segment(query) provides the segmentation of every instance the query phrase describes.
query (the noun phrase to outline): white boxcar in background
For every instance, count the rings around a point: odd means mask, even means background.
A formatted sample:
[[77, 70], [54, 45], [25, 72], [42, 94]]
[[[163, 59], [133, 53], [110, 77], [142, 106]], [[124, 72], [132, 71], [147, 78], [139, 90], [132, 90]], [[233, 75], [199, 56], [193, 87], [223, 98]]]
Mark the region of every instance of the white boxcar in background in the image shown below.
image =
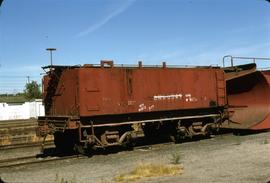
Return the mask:
[[26, 102], [22, 104], [1, 103], [0, 104], [0, 120], [8, 120], [23, 119], [36, 118], [39, 116], [44, 116], [45, 112], [43, 104], [41, 99], [37, 99], [34, 101], [30, 102]]

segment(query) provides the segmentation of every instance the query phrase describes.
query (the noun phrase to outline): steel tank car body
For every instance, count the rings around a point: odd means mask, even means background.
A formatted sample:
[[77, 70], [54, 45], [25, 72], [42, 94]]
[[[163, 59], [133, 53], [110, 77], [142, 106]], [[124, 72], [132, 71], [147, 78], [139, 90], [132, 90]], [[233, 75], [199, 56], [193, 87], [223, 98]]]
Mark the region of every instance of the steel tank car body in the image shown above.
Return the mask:
[[83, 147], [94, 146], [103, 148], [109, 146], [128, 144], [135, 139], [143, 137], [152, 138], [159, 138], [162, 136], [169, 136], [173, 141], [177, 141], [182, 138], [198, 135], [207, 135], [214, 129], [221, 125], [227, 105], [226, 90], [226, 81], [224, 77], [224, 71], [218, 67], [195, 67], [191, 68], [169, 67], [164, 63], [160, 66], [144, 66], [140, 63], [136, 66], [115, 66], [112, 61], [102, 61], [100, 65], [68, 66], [59, 66], [47, 67], [44, 69], [49, 69], [43, 80], [43, 91], [46, 116], [38, 118], [38, 123], [37, 134], [44, 137], [48, 134], [53, 134], [55, 139], [55, 145], [61, 149], [74, 149], [74, 147]]
[[[62, 116], [78, 116], [83, 117], [101, 115], [107, 115], [148, 112], [177, 110], [213, 108], [226, 105], [226, 88], [224, 78], [224, 72], [218, 68], [204, 67], [191, 68], [143, 67], [132, 68], [124, 67], [105, 66], [97, 67], [87, 65], [79, 68], [68, 68], [58, 71], [55, 67], [55, 72], [50, 76], [46, 76], [44, 80], [44, 95], [47, 115]], [[54, 76], [57, 83], [53, 84]]]

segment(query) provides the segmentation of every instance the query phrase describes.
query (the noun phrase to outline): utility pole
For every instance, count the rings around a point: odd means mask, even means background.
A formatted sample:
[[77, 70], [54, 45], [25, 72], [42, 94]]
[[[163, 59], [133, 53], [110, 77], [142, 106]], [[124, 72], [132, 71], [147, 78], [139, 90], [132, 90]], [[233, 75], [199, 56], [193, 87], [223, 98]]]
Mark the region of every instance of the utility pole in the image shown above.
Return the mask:
[[57, 48], [47, 48], [46, 50], [50, 52], [50, 61], [51, 69], [53, 64], [52, 56], [52, 52], [57, 50], [55, 49]]
[[30, 82], [30, 76], [27, 76], [27, 84], [31, 83]]

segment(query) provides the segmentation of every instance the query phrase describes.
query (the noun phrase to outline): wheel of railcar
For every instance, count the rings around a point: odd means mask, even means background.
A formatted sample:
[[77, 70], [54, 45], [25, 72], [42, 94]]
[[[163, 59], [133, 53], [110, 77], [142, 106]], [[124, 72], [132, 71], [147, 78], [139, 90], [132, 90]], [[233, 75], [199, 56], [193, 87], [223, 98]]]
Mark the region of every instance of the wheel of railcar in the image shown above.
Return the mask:
[[145, 140], [151, 142], [159, 141], [161, 137], [159, 133], [158, 134], [158, 129], [155, 128], [157, 127], [153, 124], [149, 125], [145, 125], [143, 128], [143, 129], [145, 136]]
[[204, 134], [205, 138], [210, 138], [213, 133], [214, 129], [210, 126], [212, 125], [206, 125], [204, 130]]
[[170, 134], [169, 137], [172, 142], [177, 143], [177, 138], [175, 134]]
[[178, 137], [176, 127], [177, 126], [173, 125], [173, 123], [171, 123], [166, 126], [165, 127], [163, 132], [161, 133], [167, 134], [167, 136], [166, 134], [167, 138], [173, 142], [177, 143], [178, 141]]
[[57, 151], [61, 151], [62, 147], [63, 137], [63, 133], [57, 132], [55, 132], [54, 135], [54, 143]]
[[74, 152], [74, 148], [76, 143], [75, 140], [76, 139], [73, 133], [69, 132], [63, 132], [65, 133], [60, 132], [56, 132], [54, 135], [54, 141], [56, 148], [57, 152], [62, 153], [70, 153]]
[[84, 155], [91, 156], [92, 154], [93, 149], [92, 148], [91, 146], [84, 146], [83, 144], [79, 144], [77, 142], [74, 146], [74, 148], [73, 148], [75, 153], [83, 154]]
[[122, 143], [122, 147], [129, 150], [132, 150], [136, 144], [136, 142], [134, 140], [130, 139], [126, 140], [126, 141]]
[[177, 132], [173, 134], [169, 134], [171, 135], [169, 136], [172, 142], [173, 141], [175, 143], [180, 143], [185, 141], [186, 137], [186, 136], [182, 133]]

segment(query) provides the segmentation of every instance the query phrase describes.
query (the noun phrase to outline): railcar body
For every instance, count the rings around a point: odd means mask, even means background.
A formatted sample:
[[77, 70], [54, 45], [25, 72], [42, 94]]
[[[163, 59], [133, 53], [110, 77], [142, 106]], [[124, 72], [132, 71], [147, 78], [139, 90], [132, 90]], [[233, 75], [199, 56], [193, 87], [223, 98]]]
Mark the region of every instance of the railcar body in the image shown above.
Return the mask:
[[168, 135], [174, 140], [187, 136], [191, 137], [195, 135], [207, 135], [209, 131], [218, 127], [226, 116], [227, 112], [226, 81], [224, 71], [217, 67], [197, 67], [191, 68], [167, 67], [165, 63], [161, 66], [156, 67], [144, 66], [140, 63], [137, 67], [115, 66], [112, 61], [102, 61], [99, 66], [92, 65], [76, 66], [50, 66], [45, 68], [50, 69], [43, 80], [43, 90], [46, 116], [38, 119], [39, 124], [38, 135], [43, 136], [47, 134], [54, 134], [56, 146], [62, 149], [69, 149], [77, 146], [104, 147], [129, 143], [134, 139], [145, 136], [149, 138], [164, 135]]

